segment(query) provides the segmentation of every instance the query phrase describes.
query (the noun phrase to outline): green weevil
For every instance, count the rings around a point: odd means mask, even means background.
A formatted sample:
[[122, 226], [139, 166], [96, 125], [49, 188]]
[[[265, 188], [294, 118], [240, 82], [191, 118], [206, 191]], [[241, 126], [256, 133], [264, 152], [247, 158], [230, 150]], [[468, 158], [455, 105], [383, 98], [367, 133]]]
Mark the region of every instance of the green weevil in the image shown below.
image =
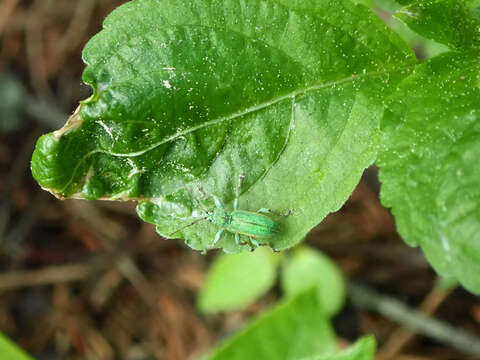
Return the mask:
[[[255, 212], [239, 210], [239, 200], [240, 190], [244, 179], [244, 175], [240, 175], [233, 206], [233, 212], [227, 210], [221, 200], [217, 196], [212, 195], [216, 207], [211, 210], [207, 210], [200, 200], [195, 197], [184, 184], [184, 188], [193, 198], [203, 212], [203, 216], [193, 222], [182, 228], [168, 235], [170, 236], [200, 221], [206, 220], [220, 227], [213, 242], [209, 247], [213, 248], [226, 232], [234, 233], [236, 245], [244, 245], [248, 244], [252, 251], [255, 247], [265, 245], [269, 246], [269, 244], [257, 241], [266, 240], [275, 236], [280, 232], [280, 228], [270, 217], [264, 214], [271, 214], [279, 216], [289, 216], [290, 210], [287, 215], [277, 214], [266, 208], [262, 208]], [[248, 236], [247, 242], [240, 242], [240, 235]]]

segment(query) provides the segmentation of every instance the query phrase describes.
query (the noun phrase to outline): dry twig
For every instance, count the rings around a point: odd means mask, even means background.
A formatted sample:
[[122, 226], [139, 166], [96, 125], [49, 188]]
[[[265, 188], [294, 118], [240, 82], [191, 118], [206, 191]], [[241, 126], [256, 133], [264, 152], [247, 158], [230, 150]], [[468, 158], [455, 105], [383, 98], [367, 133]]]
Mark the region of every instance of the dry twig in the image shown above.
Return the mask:
[[354, 304], [360, 308], [377, 312], [390, 319], [397, 322], [405, 327], [411, 329], [414, 333], [422, 334], [439, 342], [447, 345], [465, 354], [476, 356], [480, 356], [480, 339], [477, 338], [463, 330], [454, 327], [415, 309], [410, 308], [396, 299], [380, 294], [375, 291], [359, 285], [350, 283], [348, 286], [349, 295]]
[[37, 193], [35, 197], [31, 201], [30, 205], [10, 231], [0, 243], [3, 252], [11, 256], [15, 256], [22, 244], [25, 238], [29, 233], [32, 227], [36, 222], [42, 211], [47, 206], [49, 199], [49, 195], [42, 191]]
[[4, 188], [0, 193], [0, 240], [3, 236], [10, 218], [11, 206], [11, 196], [17, 189], [22, 182], [21, 180], [25, 175], [27, 167], [28, 169], [29, 160], [35, 141], [39, 134], [38, 129], [34, 129], [23, 142], [23, 144], [14, 161], [4, 183]]
[[39, 97], [44, 98], [53, 98], [52, 94], [48, 85], [48, 79], [46, 65], [44, 56], [43, 39], [43, 18], [37, 16], [37, 13], [49, 12], [48, 10], [53, 4], [52, 0], [46, 0], [44, 1], [35, 2], [30, 13], [29, 21], [27, 22], [25, 36], [25, 43], [30, 79], [32, 86]]
[[0, 7], [0, 36], [1, 36], [6, 25], [8, 20], [15, 10], [15, 9], [19, 3], [19, 0], [6, 0]]
[[[110, 251], [115, 249], [114, 245], [126, 238], [128, 232], [119, 224], [112, 221], [103, 215], [101, 210], [86, 202], [76, 201], [63, 203], [69, 212], [74, 213], [82, 218], [100, 237], [102, 241], [102, 246]], [[115, 261], [116, 268], [123, 276], [129, 280], [144, 300], [148, 305], [153, 305], [155, 300], [155, 293], [154, 289], [130, 256], [123, 251], [117, 257]]]
[[84, 40], [86, 31], [87, 30], [96, 5], [96, 0], [84, 0], [77, 2], [77, 6], [67, 30], [58, 45], [58, 54], [62, 63], [66, 55], [73, 50]]
[[24, 271], [17, 271], [0, 274], [0, 290], [7, 290], [32, 286], [46, 285], [80, 280], [86, 278], [93, 268], [93, 265], [89, 264], [71, 264], [67, 265], [62, 265], [46, 267], [38, 270]]
[[[412, 331], [404, 327], [399, 327], [393, 332], [380, 350], [377, 355], [378, 360], [387, 360], [397, 358], [397, 354], [411, 341], [416, 334]], [[442, 288], [436, 284], [421, 304], [420, 309], [425, 314], [429, 315], [433, 314], [448, 296], [451, 292], [451, 290], [447, 290]]]

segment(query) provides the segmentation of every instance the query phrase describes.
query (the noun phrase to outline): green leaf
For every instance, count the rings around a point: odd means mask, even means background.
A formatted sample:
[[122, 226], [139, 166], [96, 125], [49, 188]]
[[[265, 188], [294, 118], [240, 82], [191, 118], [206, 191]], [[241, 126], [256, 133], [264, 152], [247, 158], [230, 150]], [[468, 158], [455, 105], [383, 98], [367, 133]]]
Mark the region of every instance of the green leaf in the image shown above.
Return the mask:
[[473, 46], [480, 46], [480, 24], [475, 17], [471, 10], [463, 0], [439, 0], [431, 1], [418, 1], [402, 9], [396, 13], [396, 16], [403, 21], [413, 30], [419, 34], [455, 49], [468, 49]]
[[[186, 183], [192, 194], [199, 198], [202, 189], [208, 195], [216, 195], [230, 210], [239, 174], [246, 175], [240, 198], [240, 209], [253, 211], [266, 207], [282, 213], [292, 210], [292, 216], [276, 219], [282, 231], [267, 243], [279, 251], [292, 246], [329, 213], [338, 209], [352, 192], [364, 169], [375, 160], [383, 98], [410, 69], [415, 60], [411, 50], [368, 9], [348, 1], [232, 0], [136, 0], [119, 7], [105, 20], [104, 29], [85, 46], [83, 57], [87, 65], [82, 79], [93, 87], [94, 95], [83, 102], [64, 128], [39, 139], [32, 160], [32, 173], [41, 186], [62, 198], [140, 200], [137, 210], [142, 219], [155, 224], [160, 235], [182, 237], [193, 250], [211, 249], [218, 226], [204, 221], [177, 232], [200, 215], [200, 210], [182, 184]], [[229, 232], [216, 246], [231, 252], [248, 250], [247, 246], [238, 246]], [[204, 201], [207, 208], [213, 208], [213, 201], [209, 198]]]
[[275, 281], [278, 255], [273, 254], [271, 250], [266, 248], [258, 248], [253, 252], [249, 252], [237, 254], [225, 254], [217, 256], [208, 272], [206, 282], [199, 295], [198, 304], [199, 309], [203, 312], [211, 312], [228, 311], [242, 309], [249, 305], [262, 296], [272, 287]]
[[477, 164], [480, 157], [480, 91], [479, 87], [480, 71], [479, 55], [475, 53], [445, 53], [418, 67], [411, 76], [404, 80], [392, 98], [382, 124], [385, 135], [385, 147], [379, 157], [382, 203], [392, 209], [399, 232], [410, 246], [421, 246], [427, 258], [443, 277], [458, 279], [461, 284], [472, 292], [480, 293], [480, 176], [480, 168]]
[[321, 353], [332, 353], [336, 347], [335, 337], [329, 321], [322, 311], [321, 306], [317, 299], [316, 290], [312, 288], [294, 298], [290, 298], [250, 323], [246, 328], [219, 347], [209, 359], [214, 360], [256, 359], [269, 360], [280, 360], [297, 359]]
[[24, 90], [20, 82], [12, 76], [4, 73], [0, 73], [0, 133], [8, 133], [19, 129], [22, 121], [24, 100], [25, 95]]
[[480, 0], [466, 0], [466, 4], [471, 8], [476, 8], [480, 7]]
[[373, 336], [368, 336], [356, 341], [353, 345], [346, 349], [338, 353], [329, 355], [321, 355], [308, 358], [302, 360], [373, 360], [374, 358], [376, 345], [375, 340]]
[[319, 299], [325, 312], [329, 316], [333, 316], [340, 310], [344, 303], [345, 299], [345, 284], [344, 279], [340, 271], [334, 262], [324, 254], [309, 247], [302, 247], [294, 251], [292, 256], [285, 261], [282, 276], [282, 287], [287, 296], [293, 296], [313, 286], [317, 287]]
[[479, 6], [472, 8], [472, 12], [473, 16], [478, 20], [476, 21], [480, 21], [480, 6]]
[[0, 333], [0, 352], [2, 359], [15, 360], [34, 360], [16, 344], [7, 337], [4, 334]]
[[398, 18], [394, 16], [390, 16], [390, 13], [394, 13], [402, 7], [393, 0], [375, 0], [375, 7], [378, 13], [382, 14], [382, 18], [388, 26], [400, 36], [415, 52], [418, 58], [422, 60], [426, 60], [438, 55], [443, 52], [449, 51], [448, 47], [433, 40], [425, 38], [425, 37], [415, 32], [411, 29], [402, 21]]

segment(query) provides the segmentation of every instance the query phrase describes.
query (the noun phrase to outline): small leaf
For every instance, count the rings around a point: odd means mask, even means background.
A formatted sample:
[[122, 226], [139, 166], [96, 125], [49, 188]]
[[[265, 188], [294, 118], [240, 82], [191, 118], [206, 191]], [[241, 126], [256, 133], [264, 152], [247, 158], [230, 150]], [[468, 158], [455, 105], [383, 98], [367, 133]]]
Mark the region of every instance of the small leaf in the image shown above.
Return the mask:
[[270, 311], [248, 324], [246, 328], [219, 347], [209, 359], [214, 360], [240, 360], [251, 359], [274, 360], [293, 360], [318, 354], [331, 353], [336, 349], [336, 340], [330, 324], [323, 312], [316, 296], [316, 289], [312, 288], [293, 298], [288, 299]]
[[0, 333], [0, 353], [2, 359], [15, 360], [32, 360], [34, 359], [25, 352], [16, 344], [9, 339], [4, 334]]
[[395, 16], [403, 21], [413, 30], [427, 38], [431, 39], [455, 49], [468, 49], [473, 46], [480, 47], [480, 24], [475, 17], [471, 10], [463, 0], [439, 0], [435, 1], [417, 1], [397, 12]]
[[273, 286], [276, 277], [277, 255], [273, 254], [271, 250], [266, 248], [258, 248], [253, 252], [249, 252], [237, 254], [222, 254], [216, 257], [208, 272], [206, 282], [199, 295], [198, 304], [199, 309], [203, 312], [211, 312], [228, 311], [242, 309], [249, 305], [262, 296]]
[[339, 352], [339, 353], [328, 355], [321, 355], [303, 359], [304, 360], [373, 360], [374, 358], [376, 345], [375, 340], [373, 336], [368, 336], [358, 340], [352, 345], [346, 349]]
[[449, 50], [449, 48], [445, 45], [425, 37], [409, 28], [405, 22], [401, 21], [398, 17], [392, 16], [387, 16], [390, 12], [394, 13], [402, 7], [394, 2], [394, 0], [376, 0], [376, 7], [378, 12], [384, 14], [383, 18], [387, 25], [393, 30], [413, 49], [414, 49], [417, 55], [421, 60], [425, 60], [431, 58]]
[[444, 53], [420, 66], [411, 76], [404, 80], [392, 98], [382, 124], [385, 135], [384, 148], [379, 157], [382, 203], [392, 209], [399, 232], [410, 246], [421, 246], [427, 258], [442, 276], [456, 279], [471, 292], [480, 293], [480, 208], [480, 168], [477, 164], [480, 157], [480, 65], [478, 53]]
[[[338, 209], [352, 192], [365, 168], [375, 161], [379, 122], [384, 110], [382, 101], [400, 79], [410, 71], [415, 59], [410, 49], [368, 9], [345, 0], [277, 0], [202, 0], [188, 1], [166, 0], [136, 0], [119, 7], [105, 21], [103, 30], [89, 41], [82, 53], [86, 66], [82, 79], [93, 88], [93, 95], [83, 102], [64, 128], [39, 138], [32, 160], [32, 173], [41, 186], [61, 198], [139, 200], [137, 211], [143, 220], [155, 224], [159, 233], [166, 237], [182, 237], [192, 249], [206, 250], [211, 248], [219, 226], [205, 221], [177, 231], [202, 215], [192, 196], [201, 197], [203, 191], [209, 198], [203, 200], [207, 208], [213, 208], [212, 195], [218, 196], [231, 210], [239, 174], [246, 175], [240, 198], [240, 209], [255, 211], [266, 207], [280, 213], [292, 211], [292, 216], [275, 219], [282, 231], [267, 243], [278, 251], [292, 246], [329, 213]], [[229, 252], [246, 251], [249, 247], [236, 245], [232, 234], [228, 233], [215, 245]]]
[[329, 258], [320, 252], [308, 247], [303, 247], [296, 250], [291, 257], [285, 261], [282, 273], [282, 287], [287, 296], [294, 296], [308, 288], [313, 286], [317, 288], [319, 299], [325, 312], [329, 316], [333, 316], [340, 310], [344, 303], [345, 299], [345, 286], [344, 279], [340, 271], [334, 262]]

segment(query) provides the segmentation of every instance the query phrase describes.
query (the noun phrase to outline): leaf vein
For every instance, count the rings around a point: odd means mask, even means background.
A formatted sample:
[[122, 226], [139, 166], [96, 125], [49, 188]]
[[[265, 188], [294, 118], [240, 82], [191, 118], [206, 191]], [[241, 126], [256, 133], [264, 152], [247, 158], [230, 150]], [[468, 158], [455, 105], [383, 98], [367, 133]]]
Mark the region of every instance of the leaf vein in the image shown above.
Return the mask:
[[414, 65], [407, 66], [380, 71], [369, 72], [362, 74], [354, 74], [348, 77], [341, 79], [313, 85], [303, 88], [297, 89], [293, 91], [265, 102], [247, 108], [219, 118], [211, 120], [176, 133], [151, 145], [139, 151], [128, 153], [120, 153], [99, 149], [93, 150], [84, 155], [79, 161], [72, 172], [72, 176], [65, 186], [61, 191], [62, 192], [69, 186], [75, 177], [76, 173], [84, 161], [91, 156], [97, 153], [102, 153], [116, 157], [133, 157], [140, 156], [164, 144], [175, 140], [180, 137], [184, 136], [201, 129], [221, 123], [225, 121], [230, 121], [241, 118], [252, 113], [262, 110], [290, 98], [301, 98], [313, 92], [319, 91], [323, 89], [367, 78], [379, 76], [390, 73], [411, 69]]

